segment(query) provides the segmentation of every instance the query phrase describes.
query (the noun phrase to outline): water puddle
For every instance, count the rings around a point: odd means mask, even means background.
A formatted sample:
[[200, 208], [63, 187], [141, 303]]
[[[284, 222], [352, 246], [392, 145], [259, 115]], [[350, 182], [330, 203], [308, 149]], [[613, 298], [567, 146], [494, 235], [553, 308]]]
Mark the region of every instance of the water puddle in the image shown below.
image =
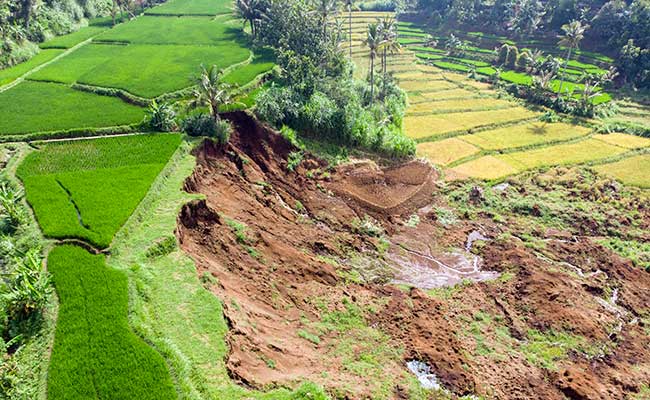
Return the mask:
[[490, 240], [478, 231], [472, 231], [468, 236], [465, 248], [466, 251], [469, 252], [472, 250], [472, 247], [475, 241], [488, 241]]
[[[417, 378], [422, 388], [429, 390], [434, 390], [439, 391], [451, 397], [452, 393], [441, 384], [436, 376], [433, 372], [431, 367], [427, 363], [417, 360], [411, 360], [406, 363], [407, 367]], [[471, 394], [460, 397], [453, 397], [461, 400], [479, 400], [479, 397]]]
[[438, 381], [437, 376], [432, 372], [431, 367], [427, 364], [421, 361], [415, 360], [407, 362], [407, 366], [410, 371], [417, 377], [420, 384], [423, 388], [431, 390], [440, 390], [443, 388]]

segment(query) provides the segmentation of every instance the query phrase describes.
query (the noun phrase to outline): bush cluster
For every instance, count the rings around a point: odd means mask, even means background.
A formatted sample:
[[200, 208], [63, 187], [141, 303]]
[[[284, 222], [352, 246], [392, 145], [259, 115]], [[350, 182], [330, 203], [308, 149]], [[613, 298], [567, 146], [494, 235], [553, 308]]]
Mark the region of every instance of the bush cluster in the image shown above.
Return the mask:
[[[268, 122], [278, 128], [286, 125], [312, 138], [347, 146], [376, 151], [389, 156], [399, 157], [412, 156], [415, 152], [415, 143], [401, 132], [401, 128], [406, 102], [405, 95], [393, 82], [387, 83], [387, 94], [383, 102], [369, 103], [369, 85], [362, 81], [350, 80], [340, 81], [338, 86], [333, 85], [316, 91], [310, 95], [305, 95], [289, 86], [273, 86], [261, 93], [257, 98], [256, 112], [259, 118]], [[379, 88], [384, 84], [379, 82]]]
[[228, 121], [221, 119], [215, 121], [209, 114], [203, 113], [198, 113], [190, 115], [183, 120], [182, 127], [183, 131], [190, 136], [197, 137], [202, 136], [212, 138], [218, 143], [222, 145], [228, 142], [233, 129], [231, 125]]

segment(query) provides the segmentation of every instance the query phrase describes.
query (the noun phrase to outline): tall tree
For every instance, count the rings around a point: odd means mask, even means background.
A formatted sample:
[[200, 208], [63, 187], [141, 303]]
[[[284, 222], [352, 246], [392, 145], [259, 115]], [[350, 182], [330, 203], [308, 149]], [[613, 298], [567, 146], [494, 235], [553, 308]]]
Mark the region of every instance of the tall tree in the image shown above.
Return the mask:
[[223, 71], [213, 65], [208, 68], [201, 66], [201, 73], [197, 83], [197, 87], [193, 93], [193, 97], [189, 104], [189, 108], [195, 108], [207, 106], [214, 121], [219, 121], [219, 110], [221, 106], [230, 103], [231, 99], [230, 94], [230, 85], [222, 82]]
[[374, 84], [375, 62], [378, 52], [382, 49], [384, 42], [383, 44], [382, 34], [377, 23], [368, 24], [367, 32], [367, 36], [363, 43], [369, 48], [370, 54], [370, 81], [371, 89], [370, 102], [372, 103], [374, 100]]
[[320, 18], [320, 23], [322, 24], [323, 34], [325, 37], [327, 34], [327, 28], [330, 17], [336, 15], [338, 12], [338, 0], [315, 0], [315, 10], [318, 14]]
[[579, 44], [583, 40], [585, 31], [588, 29], [588, 25], [583, 25], [579, 20], [574, 20], [562, 26], [564, 33], [560, 38], [558, 45], [568, 48], [562, 73], [558, 92], [561, 96], [566, 73], [566, 69], [571, 58], [573, 50], [578, 48]]
[[345, 0], [345, 4], [348, 14], [349, 36], [348, 34], [349, 44], [349, 58], [352, 59], [352, 12], [353, 0]]
[[259, 0], [237, 0], [236, 5], [236, 9], [235, 11], [238, 16], [248, 22], [250, 26], [252, 39], [255, 39], [257, 35], [257, 22], [261, 17], [264, 11], [264, 4]]
[[396, 53], [401, 51], [401, 46], [397, 40], [398, 35], [397, 30], [397, 24], [394, 18], [390, 17], [386, 17], [378, 21], [378, 27], [380, 32], [382, 43], [382, 55], [381, 64], [383, 76], [383, 85], [382, 96], [384, 96], [386, 92], [386, 87], [388, 75], [387, 62], [388, 53]]
[[31, 18], [34, 11], [37, 5], [37, 0], [20, 0], [20, 4], [24, 27], [28, 30], [30, 28]]

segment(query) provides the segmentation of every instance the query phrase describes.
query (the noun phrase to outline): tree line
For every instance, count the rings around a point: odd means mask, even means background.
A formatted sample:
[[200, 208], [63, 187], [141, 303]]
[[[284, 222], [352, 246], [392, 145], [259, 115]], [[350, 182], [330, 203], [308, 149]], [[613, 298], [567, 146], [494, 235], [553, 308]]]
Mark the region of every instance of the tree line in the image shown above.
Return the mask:
[[616, 65], [622, 79], [639, 87], [650, 87], [650, 0], [612, 0], [608, 1], [596, 0], [552, 0], [548, 1], [532, 0], [404, 0], [407, 4], [406, 9], [434, 26], [446, 26], [479, 30], [521, 39], [533, 37], [553, 39], [564, 34], [563, 28], [576, 20], [583, 26], [584, 47], [595, 49], [616, 58]]
[[37, 44], [52, 37], [72, 32], [87, 24], [88, 19], [106, 16], [112, 16], [112, 23], [116, 24], [119, 18], [134, 17], [137, 11], [165, 0], [0, 0], [0, 69], [14, 65], [29, 59], [38, 52]]

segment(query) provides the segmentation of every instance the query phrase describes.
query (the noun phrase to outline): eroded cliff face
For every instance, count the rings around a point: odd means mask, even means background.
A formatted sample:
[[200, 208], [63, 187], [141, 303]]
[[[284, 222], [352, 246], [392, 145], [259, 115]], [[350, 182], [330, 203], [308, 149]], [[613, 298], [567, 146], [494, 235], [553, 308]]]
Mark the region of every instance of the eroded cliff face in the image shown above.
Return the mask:
[[412, 398], [419, 389], [417, 380], [405, 364], [412, 359], [425, 362], [449, 396], [471, 394], [504, 399], [613, 399], [637, 392], [650, 380], [649, 316], [650, 304], [650, 275], [583, 236], [548, 234], [543, 252], [532, 249], [512, 235], [519, 227], [498, 225], [489, 218], [461, 219], [450, 225], [438, 211], [447, 205], [438, 192], [438, 173], [420, 160], [384, 168], [366, 160], [331, 168], [321, 160], [307, 154], [293, 172], [287, 169], [287, 159], [296, 149], [276, 133], [244, 113], [229, 114], [236, 128], [229, 144], [221, 148], [206, 140], [196, 151], [198, 166], [186, 183], [186, 190], [205, 195], [205, 199], [185, 205], [179, 217], [178, 234], [183, 249], [195, 259], [200, 277], [223, 303], [230, 330], [226, 337], [231, 350], [226, 362], [233, 378], [251, 386], [292, 385], [305, 380], [317, 382], [333, 393], [349, 398]]

